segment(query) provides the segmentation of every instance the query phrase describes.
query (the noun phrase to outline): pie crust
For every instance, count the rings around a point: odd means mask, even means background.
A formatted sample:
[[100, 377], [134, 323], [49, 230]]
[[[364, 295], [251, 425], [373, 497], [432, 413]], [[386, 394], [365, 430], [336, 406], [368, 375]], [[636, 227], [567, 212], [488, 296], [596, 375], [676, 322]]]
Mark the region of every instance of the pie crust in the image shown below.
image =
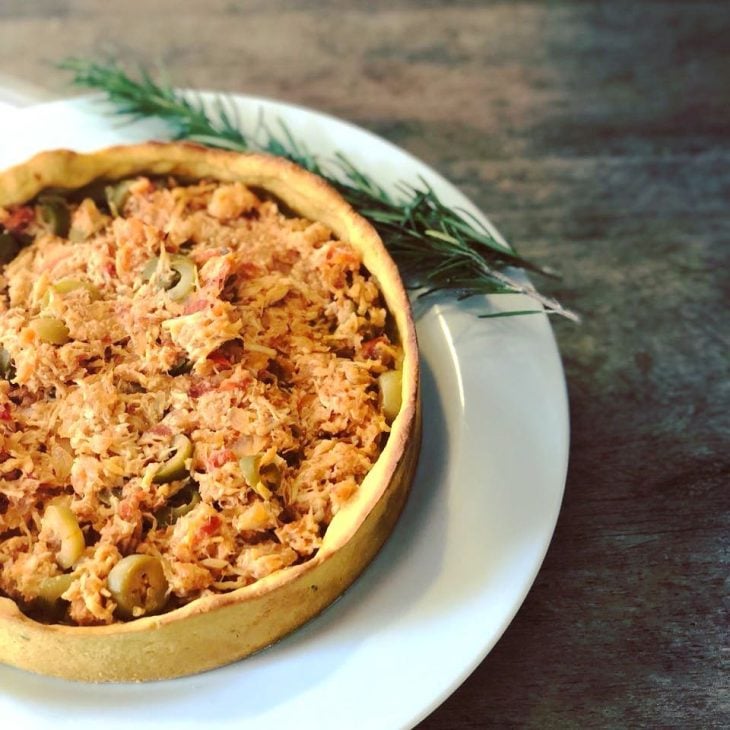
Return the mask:
[[0, 596], [0, 662], [38, 673], [91, 682], [156, 680], [192, 674], [236, 661], [275, 642], [323, 610], [346, 589], [374, 557], [392, 531], [405, 502], [416, 465], [420, 440], [419, 367], [415, 329], [408, 298], [396, 267], [372, 226], [352, 209], [336, 191], [322, 179], [279, 157], [214, 150], [186, 143], [150, 143], [116, 147], [86, 154], [63, 150], [45, 152], [0, 174], [0, 207], [27, 202], [47, 188], [78, 189], [98, 180], [114, 181], [141, 174], [234, 182], [265, 190], [297, 214], [326, 225], [339, 239], [347, 241], [361, 253], [365, 267], [376, 279], [395, 327], [402, 352], [402, 404], [381, 454], [355, 494], [331, 520], [318, 552], [309, 561], [280, 569], [247, 586], [225, 593], [204, 596], [169, 612], [105, 626], [75, 626], [41, 623], [26, 616], [12, 599]]

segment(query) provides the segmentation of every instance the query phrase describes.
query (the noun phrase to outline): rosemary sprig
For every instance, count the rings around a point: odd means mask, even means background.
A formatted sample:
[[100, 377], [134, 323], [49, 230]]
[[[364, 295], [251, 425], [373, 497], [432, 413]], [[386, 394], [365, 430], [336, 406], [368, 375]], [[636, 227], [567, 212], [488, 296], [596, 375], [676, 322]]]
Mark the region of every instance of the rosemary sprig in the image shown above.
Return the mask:
[[[164, 81], [155, 81], [145, 69], [140, 69], [136, 79], [116, 62], [101, 63], [72, 57], [61, 63], [60, 67], [73, 73], [73, 83], [79, 87], [103, 92], [117, 113], [133, 120], [155, 117], [168, 124], [172, 137], [237, 151], [258, 150], [285, 157], [328, 180], [354, 208], [374, 225], [400, 269], [409, 287], [421, 289], [421, 296], [448, 289], [462, 299], [478, 294], [505, 293], [524, 294], [541, 304], [547, 312], [578, 321], [578, 316], [553, 299], [541, 294], [531, 285], [509, 271], [514, 268], [554, 277], [554, 272], [538, 266], [504, 245], [480, 221], [464, 212], [446, 206], [424, 179], [417, 185], [401, 182], [397, 197], [391, 195], [340, 153], [326, 167], [297, 140], [282, 122], [278, 135], [261, 118], [257, 132], [250, 134], [243, 132], [233, 103], [221, 95], [209, 112], [201, 99], [190, 93], [182, 92]], [[517, 310], [484, 315], [501, 316], [531, 313], [538, 310]]]

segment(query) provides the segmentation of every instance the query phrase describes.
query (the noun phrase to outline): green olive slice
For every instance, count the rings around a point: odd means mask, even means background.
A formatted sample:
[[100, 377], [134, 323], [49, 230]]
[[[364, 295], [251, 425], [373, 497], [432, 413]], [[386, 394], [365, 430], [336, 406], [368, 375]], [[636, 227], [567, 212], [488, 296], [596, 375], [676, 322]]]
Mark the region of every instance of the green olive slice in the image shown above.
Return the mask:
[[0, 377], [6, 380], [11, 380], [15, 375], [15, 369], [9, 352], [5, 348], [0, 345]]
[[38, 614], [41, 621], [45, 622], [58, 623], [63, 621], [67, 605], [66, 601], [61, 597], [70, 588], [74, 580], [78, 577], [76, 573], [65, 573], [59, 575], [43, 578], [39, 584], [37, 596], [29, 608]]
[[77, 576], [73, 573], [68, 573], [44, 578], [39, 585], [38, 598], [46, 604], [51, 605], [56, 604], [70, 587]]
[[273, 463], [261, 465], [262, 454], [258, 454], [245, 456], [239, 459], [239, 468], [249, 486], [262, 497], [266, 499], [271, 497], [272, 490], [276, 490], [279, 486], [281, 482], [281, 472], [278, 466]]
[[281, 472], [278, 466], [272, 462], [259, 467], [259, 477], [261, 482], [270, 489], [274, 490], [280, 486], [281, 480]]
[[390, 370], [379, 375], [378, 380], [378, 384], [380, 395], [380, 401], [383, 412], [388, 422], [392, 422], [397, 415], [401, 407], [402, 399], [402, 372], [399, 370]]
[[56, 549], [56, 561], [61, 568], [67, 569], [73, 566], [83, 554], [85, 547], [85, 540], [75, 515], [67, 505], [56, 503], [47, 505], [42, 518], [42, 528], [46, 533], [50, 533], [50, 541]]
[[51, 344], [62, 345], [70, 341], [70, 337], [69, 330], [65, 323], [60, 319], [52, 317], [38, 317], [30, 322], [29, 326], [41, 341]]
[[[63, 295], [82, 289], [88, 291], [91, 301], [96, 301], [100, 299], [101, 295], [97, 287], [91, 283], [87, 281], [71, 278], [65, 278], [50, 286], [51, 290], [58, 294]], [[43, 306], [47, 306], [49, 301], [49, 294], [47, 291], [42, 301]]]
[[46, 195], [38, 198], [38, 211], [41, 223], [50, 232], [60, 237], [65, 237], [69, 234], [70, 220], [70, 212], [66, 201], [63, 197], [55, 195]]
[[194, 262], [186, 256], [178, 254], [171, 254], [167, 256], [168, 266], [161, 266], [160, 256], [150, 260], [143, 270], [142, 275], [145, 280], [150, 281], [154, 278], [159, 286], [166, 290], [171, 299], [179, 301], [185, 298], [194, 288], [197, 272]]
[[123, 208], [130, 195], [130, 188], [132, 184], [133, 180], [124, 180], [114, 185], [105, 186], [105, 197], [110, 211], [114, 216], [118, 217], [122, 215]]
[[258, 474], [258, 470], [261, 458], [260, 453], [255, 455], [248, 455], [239, 459], [239, 467], [244, 478], [248, 485], [252, 486], [259, 481]]
[[194, 482], [190, 482], [178, 492], [169, 499], [166, 505], [159, 509], [155, 514], [158, 526], [163, 527], [173, 524], [181, 517], [189, 513], [195, 506], [201, 502], [201, 496]]
[[71, 227], [68, 234], [68, 238], [70, 242], [76, 243], [80, 243], [86, 240], [90, 236], [86, 232], [81, 230], [77, 228]]
[[118, 613], [125, 618], [134, 618], [159, 611], [165, 606], [168, 587], [161, 561], [154, 556], [141, 554], [131, 554], [121, 559], [110, 571], [107, 581], [107, 586], [117, 606]]
[[163, 484], [179, 480], [185, 478], [189, 473], [187, 466], [187, 461], [193, 456], [193, 445], [190, 439], [184, 434], [178, 434], [173, 441], [173, 446], [175, 453], [158, 469], [153, 478], [153, 482], [157, 484]]
[[20, 244], [13, 235], [6, 231], [0, 232], [0, 266], [8, 263], [14, 259], [20, 249]]
[[68, 294], [79, 289], [86, 289], [91, 297], [92, 303], [101, 297], [98, 289], [89, 281], [83, 281], [80, 279], [61, 279], [61, 281], [51, 285], [54, 291], [58, 292], [60, 294]]

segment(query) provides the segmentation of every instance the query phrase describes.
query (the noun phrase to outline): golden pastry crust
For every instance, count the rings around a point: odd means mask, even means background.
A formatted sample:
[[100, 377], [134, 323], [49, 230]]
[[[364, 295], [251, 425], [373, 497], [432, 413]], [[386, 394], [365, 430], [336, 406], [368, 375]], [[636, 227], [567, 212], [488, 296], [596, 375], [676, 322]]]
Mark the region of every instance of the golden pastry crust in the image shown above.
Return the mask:
[[417, 344], [408, 299], [396, 269], [374, 229], [322, 180], [284, 160], [263, 155], [230, 153], [187, 144], [148, 144], [115, 147], [88, 155], [60, 150], [44, 153], [0, 175], [0, 208], [24, 203], [48, 188], [75, 190], [100, 179], [112, 181], [143, 175], [236, 183], [266, 191], [301, 217], [321, 223], [360, 252], [364, 266], [377, 279], [386, 307], [394, 322], [402, 354], [402, 403], [382, 452], [353, 497], [333, 516], [314, 558], [276, 571], [250, 584], [227, 593], [206, 595], [167, 613], [104, 626], [44, 625], [25, 616], [13, 600], [0, 597], [0, 661], [41, 673], [89, 681], [142, 681], [190, 674], [234, 661], [272, 643], [322, 610], [348, 586], [374, 556], [394, 526], [404, 502], [416, 464], [420, 435]]

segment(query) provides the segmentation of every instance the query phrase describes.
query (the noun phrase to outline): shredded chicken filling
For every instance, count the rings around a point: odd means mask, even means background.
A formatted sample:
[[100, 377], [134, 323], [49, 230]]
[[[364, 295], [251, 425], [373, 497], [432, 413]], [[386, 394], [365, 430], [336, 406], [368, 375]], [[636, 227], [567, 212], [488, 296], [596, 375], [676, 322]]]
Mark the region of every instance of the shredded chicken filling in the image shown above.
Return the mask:
[[108, 190], [106, 198], [92, 191], [0, 209], [0, 235], [20, 249], [0, 272], [0, 591], [43, 620], [85, 625], [106, 624], [180, 606], [201, 596], [245, 586], [273, 572], [315, 556], [332, 516], [352, 497], [378, 457], [389, 429], [377, 378], [399, 367], [400, 349], [387, 334], [386, 313], [377, 284], [363, 266], [359, 252], [320, 223], [284, 214], [274, 202], [238, 183], [198, 182], [189, 184], [138, 177]]

